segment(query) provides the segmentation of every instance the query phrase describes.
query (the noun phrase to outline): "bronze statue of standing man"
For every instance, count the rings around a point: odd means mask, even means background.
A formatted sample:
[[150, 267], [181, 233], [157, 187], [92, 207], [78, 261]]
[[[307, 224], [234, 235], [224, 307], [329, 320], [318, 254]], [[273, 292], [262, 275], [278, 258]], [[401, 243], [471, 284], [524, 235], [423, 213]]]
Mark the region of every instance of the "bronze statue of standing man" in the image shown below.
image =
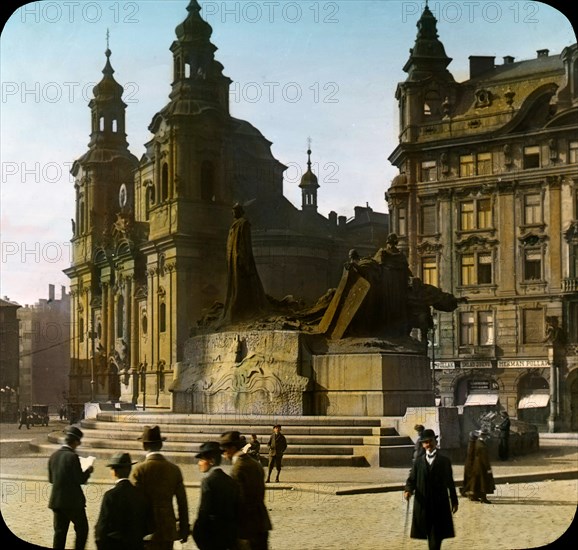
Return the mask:
[[249, 320], [256, 317], [260, 313], [266, 310], [267, 300], [255, 263], [252, 247], [250, 222], [244, 216], [244, 211], [241, 205], [237, 203], [233, 207], [234, 220], [229, 231], [227, 243], [227, 257], [228, 269], [227, 292], [223, 316], [225, 321], [232, 323]]

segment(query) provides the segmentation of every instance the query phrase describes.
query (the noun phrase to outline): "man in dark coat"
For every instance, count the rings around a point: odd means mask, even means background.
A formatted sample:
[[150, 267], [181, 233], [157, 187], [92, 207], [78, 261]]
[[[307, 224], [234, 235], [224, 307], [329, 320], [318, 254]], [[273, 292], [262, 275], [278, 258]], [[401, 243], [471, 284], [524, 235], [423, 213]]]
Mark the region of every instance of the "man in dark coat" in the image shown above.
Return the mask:
[[499, 432], [499, 440], [498, 453], [500, 460], [507, 461], [509, 457], [509, 439], [511, 422], [508, 413], [504, 410], [500, 412], [501, 417], [500, 421], [497, 425]]
[[281, 425], [278, 424], [273, 427], [273, 433], [270, 437], [268, 442], [269, 452], [268, 474], [266, 482], [270, 483], [270, 478], [273, 468], [276, 468], [277, 472], [275, 481], [279, 483], [279, 478], [282, 465], [283, 456], [287, 448], [287, 442], [285, 437], [281, 432]]
[[467, 446], [466, 458], [464, 464], [464, 477], [462, 486], [460, 492], [462, 496], [466, 496], [470, 489], [469, 487], [472, 475], [474, 465], [475, 457], [475, 452], [476, 444], [478, 436], [476, 431], [472, 431], [469, 435], [468, 448]]
[[478, 430], [478, 438], [476, 442], [474, 462], [468, 488], [470, 492], [470, 500], [478, 501], [488, 504], [492, 503], [487, 498], [487, 494], [492, 494], [495, 489], [495, 485], [492, 472], [487, 445], [486, 443], [489, 438], [489, 433], [485, 430]]
[[218, 442], [206, 442], [201, 445], [200, 452], [196, 455], [200, 472], [209, 474], [201, 480], [201, 491], [198, 515], [193, 528], [192, 534], [195, 542], [200, 550], [232, 550], [236, 548], [237, 534], [237, 516], [239, 508], [239, 489], [238, 484], [218, 467], [221, 462], [221, 450]]
[[83, 434], [81, 430], [74, 426], [69, 426], [65, 432], [64, 445], [50, 456], [48, 466], [49, 482], [53, 485], [49, 500], [48, 507], [53, 510], [53, 522], [54, 530], [53, 549], [64, 549], [70, 522], [73, 523], [76, 535], [75, 550], [84, 550], [88, 536], [89, 528], [85, 509], [86, 501], [81, 485], [85, 484], [93, 471], [92, 465], [83, 472], [79, 457], [76, 453], [76, 448], [80, 445]]
[[427, 429], [423, 431], [421, 440], [426, 452], [415, 461], [405, 487], [404, 497], [407, 501], [415, 494], [411, 532], [411, 537], [418, 539], [427, 539], [430, 550], [440, 549], [443, 538], [451, 538], [455, 536], [452, 517], [452, 513], [456, 513], [458, 509], [458, 501], [453, 478], [451, 462], [448, 458], [440, 454], [437, 449], [437, 437], [432, 429]]
[[142, 491], [131, 483], [128, 478], [133, 464], [129, 453], [119, 453], [114, 455], [107, 466], [111, 468], [112, 475], [115, 480], [115, 486], [104, 494], [101, 505], [99, 517], [95, 529], [95, 539], [98, 550], [144, 550], [144, 543], [143, 539], [147, 533], [147, 518], [146, 503]]
[[[178, 540], [185, 543], [190, 533], [188, 514], [188, 503], [181, 468], [166, 459], [161, 452], [163, 442], [166, 438], [162, 437], [159, 426], [150, 427], [145, 425], [141, 438], [143, 447], [147, 452], [145, 460], [136, 464], [132, 470], [131, 479], [136, 486], [142, 488], [145, 498], [150, 521], [148, 526], [152, 534], [145, 548], [152, 550], [172, 550], [174, 541]], [[176, 499], [178, 511], [178, 520], [175, 514], [173, 500]]]
[[255, 460], [242, 451], [245, 441], [237, 430], [223, 433], [220, 439], [220, 445], [225, 456], [233, 462], [231, 477], [239, 484], [240, 496], [239, 500], [238, 531], [239, 547], [244, 549], [257, 550], [268, 550], [268, 534], [272, 527], [264, 500], [265, 491], [264, 474], [262, 466]]

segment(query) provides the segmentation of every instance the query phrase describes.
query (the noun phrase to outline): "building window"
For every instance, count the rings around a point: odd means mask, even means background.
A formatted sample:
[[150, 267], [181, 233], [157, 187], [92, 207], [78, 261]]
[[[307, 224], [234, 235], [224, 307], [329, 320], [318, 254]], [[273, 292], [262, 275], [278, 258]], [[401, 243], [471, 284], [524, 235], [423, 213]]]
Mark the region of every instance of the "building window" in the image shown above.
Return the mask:
[[436, 208], [435, 203], [431, 205], [423, 205], [421, 209], [421, 227], [423, 235], [434, 235], [436, 232]]
[[437, 168], [436, 161], [424, 161], [421, 165], [421, 181], [427, 182], [430, 181], [437, 181]]
[[486, 229], [492, 227], [492, 220], [491, 199], [487, 198], [488, 199], [482, 199], [477, 201], [477, 223], [478, 229]]
[[542, 223], [542, 202], [541, 195], [536, 193], [537, 194], [526, 194], [524, 197], [524, 225], [534, 225]]
[[470, 154], [471, 155], [460, 155], [460, 169], [459, 173], [460, 177], [469, 177], [475, 175], [474, 168], [474, 156]]
[[484, 199], [479, 199], [468, 201], [460, 202], [460, 230], [465, 231], [479, 229], [487, 229], [492, 227], [492, 214], [491, 199], [488, 198]]
[[524, 250], [524, 280], [527, 281], [542, 280], [542, 255], [541, 250]]
[[460, 203], [460, 229], [465, 231], [474, 229], [474, 201], [468, 201]]
[[477, 175], [488, 175], [492, 174], [492, 153], [479, 153], [477, 156]]
[[569, 145], [569, 163], [573, 164], [577, 164], [578, 162], [578, 141], [571, 141]]
[[460, 315], [460, 346], [474, 345], [474, 316], [473, 312], [461, 312]]
[[438, 285], [437, 268], [437, 263], [435, 257], [423, 257], [422, 260], [422, 281], [426, 284], [436, 286]]
[[532, 146], [530, 147], [524, 147], [523, 162], [523, 169], [540, 168], [540, 146]]
[[80, 317], [79, 322], [79, 328], [78, 326], [79, 332], [79, 342], [84, 342], [85, 335], [84, 322], [84, 318], [82, 317]]
[[492, 284], [493, 280], [493, 260], [491, 252], [477, 252], [470, 254], [463, 254], [461, 257], [461, 285], [466, 286]]
[[166, 305], [163, 301], [159, 307], [159, 331], [162, 333], [166, 332]]
[[116, 314], [117, 313], [116, 327], [117, 331], [117, 338], [122, 338], [124, 333], [124, 299], [122, 295], [118, 297]]
[[399, 236], [405, 236], [407, 233], [407, 212], [405, 208], [399, 208], [398, 213], [398, 223], [397, 232]]
[[523, 342], [527, 344], [533, 344], [543, 343], [544, 339], [544, 317], [542, 309], [525, 309], [523, 312]]
[[494, 319], [493, 312], [490, 311], [478, 312], [478, 323], [479, 341], [479, 345], [494, 345]]

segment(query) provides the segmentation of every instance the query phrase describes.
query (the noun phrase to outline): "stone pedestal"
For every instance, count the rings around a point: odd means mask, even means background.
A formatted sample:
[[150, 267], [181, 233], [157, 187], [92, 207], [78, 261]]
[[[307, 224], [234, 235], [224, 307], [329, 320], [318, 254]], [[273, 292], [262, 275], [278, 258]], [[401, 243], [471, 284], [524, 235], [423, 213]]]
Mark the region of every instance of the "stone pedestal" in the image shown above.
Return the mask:
[[415, 354], [367, 352], [363, 353], [313, 355], [311, 372], [312, 386], [311, 397], [312, 409], [311, 414], [334, 416], [403, 416], [408, 407], [425, 407], [434, 405], [429, 364], [427, 357]]

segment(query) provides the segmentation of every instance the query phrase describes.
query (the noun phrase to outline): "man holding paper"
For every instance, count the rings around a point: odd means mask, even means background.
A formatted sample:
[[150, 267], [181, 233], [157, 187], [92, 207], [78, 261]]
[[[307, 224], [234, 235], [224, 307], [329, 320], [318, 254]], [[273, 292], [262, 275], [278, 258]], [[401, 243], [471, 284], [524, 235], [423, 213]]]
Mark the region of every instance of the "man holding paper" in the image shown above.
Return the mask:
[[76, 448], [80, 445], [83, 434], [81, 430], [74, 426], [69, 426], [65, 432], [64, 443], [61, 448], [52, 454], [48, 464], [49, 482], [53, 485], [49, 501], [48, 507], [53, 510], [53, 522], [54, 530], [53, 549], [64, 549], [69, 526], [72, 521], [76, 533], [75, 550], [84, 550], [89, 530], [85, 507], [86, 501], [81, 485], [85, 484], [93, 471], [93, 465], [88, 466], [83, 472], [80, 459], [76, 452]]

